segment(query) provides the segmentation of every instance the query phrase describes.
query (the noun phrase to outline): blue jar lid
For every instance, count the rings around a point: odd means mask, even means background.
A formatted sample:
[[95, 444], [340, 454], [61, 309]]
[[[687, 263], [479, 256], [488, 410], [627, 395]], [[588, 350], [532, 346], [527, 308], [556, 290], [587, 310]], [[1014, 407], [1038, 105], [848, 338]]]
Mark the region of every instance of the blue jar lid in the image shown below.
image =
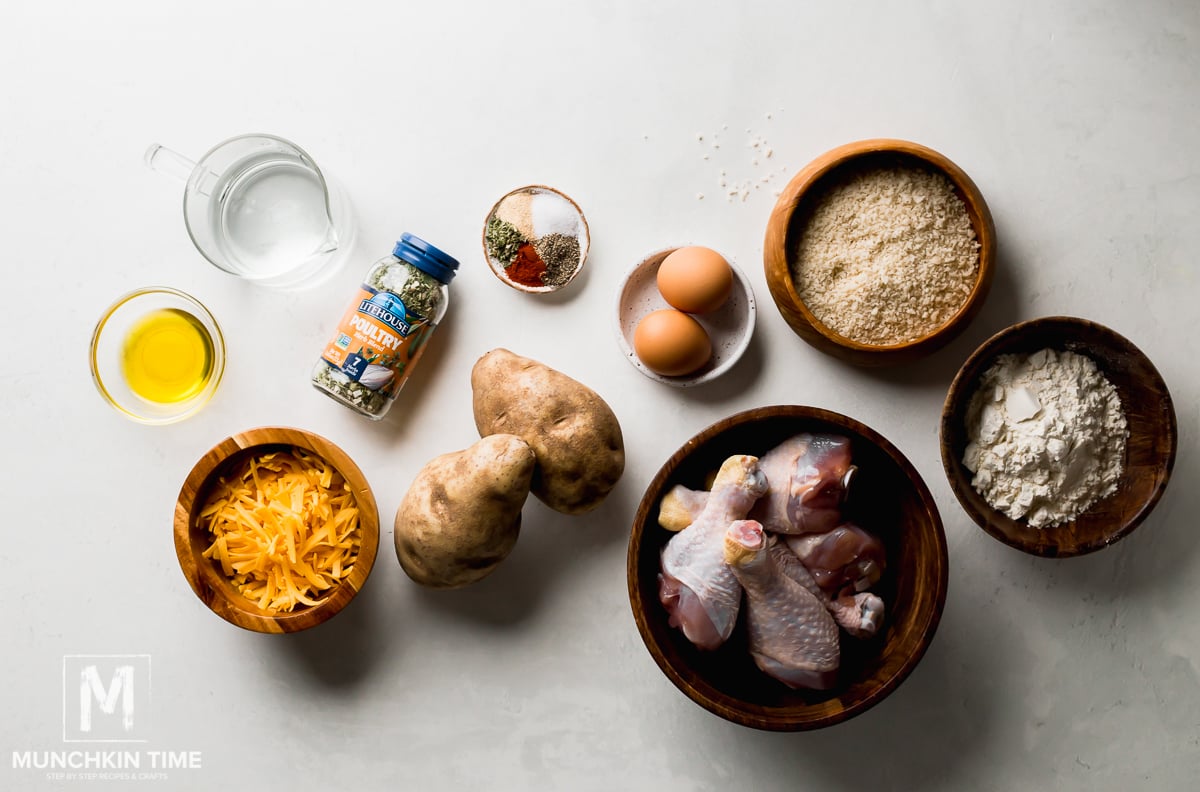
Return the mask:
[[455, 275], [459, 264], [458, 260], [418, 237], [405, 231], [392, 252], [395, 257], [407, 262], [445, 284], [449, 284]]

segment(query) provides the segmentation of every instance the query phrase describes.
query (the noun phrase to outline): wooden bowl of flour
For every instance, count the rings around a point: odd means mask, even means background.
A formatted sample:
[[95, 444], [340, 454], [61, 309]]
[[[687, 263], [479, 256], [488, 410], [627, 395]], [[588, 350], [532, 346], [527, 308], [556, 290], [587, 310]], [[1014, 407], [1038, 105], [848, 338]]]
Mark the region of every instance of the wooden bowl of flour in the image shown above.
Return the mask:
[[[793, 177], [781, 194], [769, 219], [764, 245], [764, 267], [770, 294], [786, 322], [800, 337], [818, 349], [850, 363], [867, 366], [891, 365], [914, 361], [942, 347], [964, 329], [982, 307], [993, 278], [996, 244], [994, 221], [981, 193], [967, 174], [945, 156], [920, 144], [895, 139], [872, 139], [846, 144], [819, 156]], [[910, 328], [914, 334], [901, 341], [864, 341], [836, 328], [842, 317], [869, 313], [861, 306], [836, 311], [827, 306], [815, 308], [805, 303], [797, 286], [796, 275], [800, 247], [816, 210], [831, 191], [855, 178], [882, 168], [943, 175], [964, 207], [978, 247], [978, 266], [965, 294], [925, 294], [920, 298], [940, 304], [944, 319], [934, 327]], [[926, 271], [905, 286], [912, 293], [937, 290], [938, 271]], [[858, 231], [857, 245], [881, 230], [859, 217], [863, 225]], [[900, 301], [886, 300], [874, 307], [883, 312], [896, 312]], [[913, 262], [933, 261], [937, 257], [923, 252]], [[869, 285], [880, 280], [874, 276], [861, 279]]]
[[[942, 462], [951, 487], [966, 513], [991, 536], [1012, 547], [1041, 557], [1067, 557], [1093, 552], [1124, 538], [1146, 519], [1161, 497], [1169, 481], [1177, 449], [1177, 424], [1169, 389], [1152, 363], [1133, 343], [1112, 330], [1094, 322], [1074, 317], [1047, 317], [1013, 325], [984, 342], [966, 361], [951, 384], [943, 409], [940, 427]], [[1043, 349], [1075, 352], [1093, 360], [1099, 372], [1114, 386], [1129, 429], [1115, 490], [1072, 519], [1052, 527], [1035, 528], [1026, 518], [1014, 519], [991, 506], [972, 484], [973, 475], [963, 462], [969, 440], [967, 424], [969, 404], [983, 376], [1002, 354], [1028, 355]]]

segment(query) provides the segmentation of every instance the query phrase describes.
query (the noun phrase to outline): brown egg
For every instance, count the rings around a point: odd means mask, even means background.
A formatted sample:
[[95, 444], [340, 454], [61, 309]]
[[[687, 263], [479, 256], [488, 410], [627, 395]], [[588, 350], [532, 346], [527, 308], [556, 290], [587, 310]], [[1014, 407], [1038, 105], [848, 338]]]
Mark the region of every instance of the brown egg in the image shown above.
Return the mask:
[[639, 322], [634, 331], [633, 344], [636, 355], [646, 367], [663, 376], [678, 376], [692, 373], [706, 364], [711, 357], [712, 349], [710, 338], [702, 326], [691, 316], [674, 309], [665, 309], [651, 312]]
[[733, 273], [725, 259], [716, 251], [703, 247], [691, 246], [677, 249], [664, 259], [657, 273], [657, 287], [666, 301], [676, 309], [690, 313], [708, 313], [720, 308], [730, 296], [733, 284]]

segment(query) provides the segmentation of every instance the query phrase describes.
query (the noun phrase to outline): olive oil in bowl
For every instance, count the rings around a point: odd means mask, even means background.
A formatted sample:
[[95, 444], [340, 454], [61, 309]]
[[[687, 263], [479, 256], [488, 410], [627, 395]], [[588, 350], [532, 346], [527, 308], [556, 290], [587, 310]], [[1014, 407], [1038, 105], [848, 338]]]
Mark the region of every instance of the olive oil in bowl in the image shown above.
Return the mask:
[[116, 301], [101, 317], [94, 330], [90, 353], [90, 364], [93, 381], [104, 400], [126, 417], [145, 424], [165, 424], [184, 419], [201, 409], [211, 400], [222, 378], [225, 362], [225, 345], [220, 327], [206, 307], [186, 293], [166, 287], [148, 287], [127, 294]]
[[134, 324], [125, 339], [121, 364], [125, 381], [132, 392], [141, 399], [154, 404], [172, 404], [188, 400], [203, 391], [213, 373], [213, 341], [203, 324], [191, 314], [176, 308], [163, 308], [151, 312]]

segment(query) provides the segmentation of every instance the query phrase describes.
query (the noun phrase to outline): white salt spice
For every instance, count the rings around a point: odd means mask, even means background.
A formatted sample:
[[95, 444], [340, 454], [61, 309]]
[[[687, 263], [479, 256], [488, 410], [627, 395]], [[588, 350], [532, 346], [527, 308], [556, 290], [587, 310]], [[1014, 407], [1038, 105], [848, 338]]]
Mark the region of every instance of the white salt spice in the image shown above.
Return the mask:
[[979, 244], [965, 207], [944, 175], [916, 168], [881, 168], [857, 174], [822, 195], [803, 230], [791, 274], [799, 297], [821, 322], [842, 336], [865, 344], [890, 345], [915, 340], [945, 325], [968, 299], [979, 270]]
[[534, 237], [541, 237], [556, 233], [565, 236], [582, 237], [582, 222], [578, 210], [560, 194], [538, 190], [531, 195], [530, 207]]

